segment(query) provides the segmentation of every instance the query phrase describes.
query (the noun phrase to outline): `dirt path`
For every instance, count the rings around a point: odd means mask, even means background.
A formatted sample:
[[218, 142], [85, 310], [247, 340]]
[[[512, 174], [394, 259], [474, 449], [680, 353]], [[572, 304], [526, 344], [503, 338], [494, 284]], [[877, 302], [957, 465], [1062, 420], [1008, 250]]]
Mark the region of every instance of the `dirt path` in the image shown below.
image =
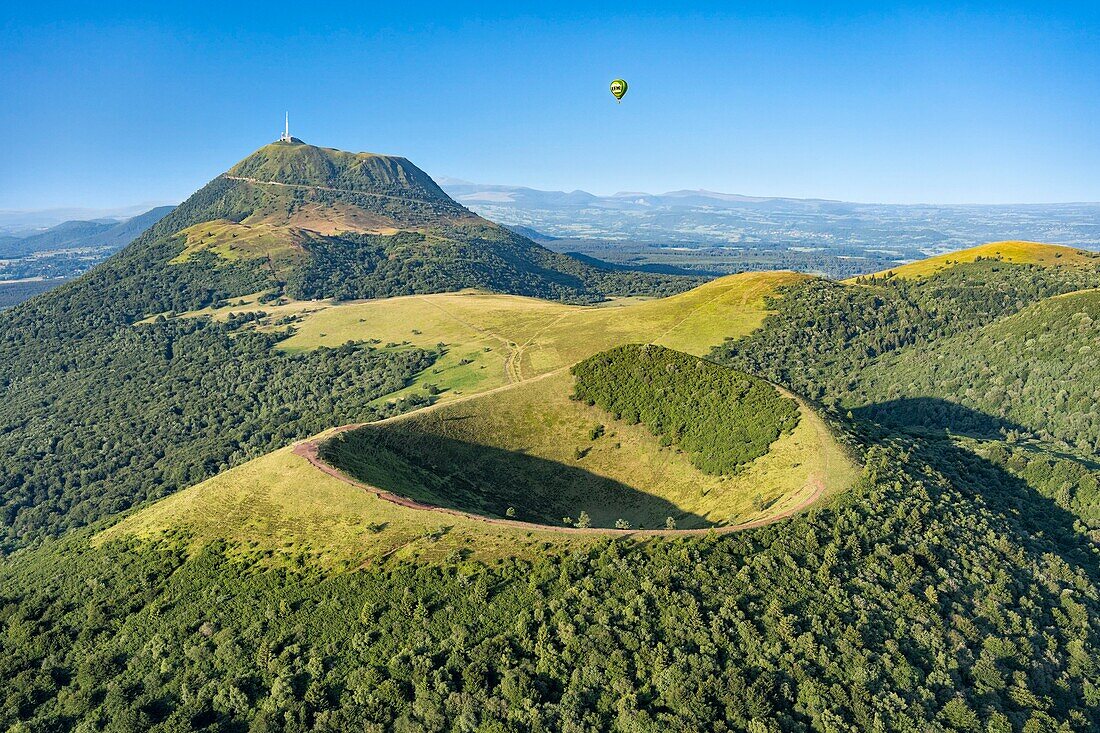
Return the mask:
[[418, 416], [430, 413], [437, 410], [466, 402], [471, 400], [516, 388], [522, 384], [527, 384], [545, 379], [560, 373], [571, 367], [562, 367], [519, 382], [502, 385], [486, 390], [463, 395], [452, 399], [442, 400], [422, 408], [409, 412], [402, 413], [368, 423], [354, 423], [345, 425], [326, 431], [319, 437], [311, 440], [324, 440], [333, 435], [369, 425], [383, 425], [409, 418], [414, 415]]
[[421, 301], [437, 310], [448, 318], [478, 334], [501, 343], [508, 351], [508, 355], [505, 360], [503, 368], [505, 377], [509, 381], [508, 387], [520, 380], [513, 377], [510, 365], [517, 352], [517, 347], [512, 341], [489, 330], [472, 323], [449, 311], [434, 300], [421, 296], [417, 296]]
[[520, 382], [525, 381], [523, 374], [522, 359], [527, 349], [543, 334], [566, 318], [574, 316], [584, 311], [568, 311], [555, 317], [545, 324], [522, 344], [512, 351], [505, 365], [506, 372], [512, 382]]

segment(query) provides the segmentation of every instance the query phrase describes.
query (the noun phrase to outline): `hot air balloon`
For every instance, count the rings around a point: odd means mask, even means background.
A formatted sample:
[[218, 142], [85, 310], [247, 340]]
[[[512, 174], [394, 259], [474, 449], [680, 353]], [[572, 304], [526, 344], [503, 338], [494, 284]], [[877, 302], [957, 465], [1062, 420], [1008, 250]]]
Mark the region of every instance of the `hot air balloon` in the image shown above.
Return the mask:
[[610, 85], [610, 90], [614, 97], [620, 102], [627, 91], [628, 86], [626, 81], [622, 79], [614, 79]]

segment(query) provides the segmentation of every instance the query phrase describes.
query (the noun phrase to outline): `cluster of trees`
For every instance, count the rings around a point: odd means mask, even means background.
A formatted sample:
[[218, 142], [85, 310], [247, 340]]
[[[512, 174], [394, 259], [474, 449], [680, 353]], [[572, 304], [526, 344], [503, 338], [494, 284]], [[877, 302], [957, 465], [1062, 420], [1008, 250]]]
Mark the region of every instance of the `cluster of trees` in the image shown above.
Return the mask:
[[702, 471], [712, 474], [726, 474], [766, 453], [769, 447], [782, 433], [791, 431], [799, 420], [796, 401], [781, 395], [767, 382], [686, 354], [655, 345], [626, 345], [600, 353], [574, 366], [572, 372], [576, 378], [574, 398], [598, 406], [630, 424], [643, 423], [667, 445], [675, 445], [689, 454], [693, 463]]
[[68, 344], [59, 363], [0, 365], [0, 381], [7, 387], [7, 398], [0, 406], [0, 509], [3, 519], [2, 547], [7, 551], [33, 540], [119, 512], [213, 476], [227, 468], [335, 424], [377, 417], [371, 401], [406, 386], [414, 375], [431, 365], [438, 354], [417, 349], [383, 352], [358, 344], [291, 355], [274, 348], [280, 336], [252, 331], [238, 332], [204, 319], [159, 320], [155, 323], [118, 330], [105, 338], [90, 337]]
[[870, 450], [864, 477], [848, 497], [831, 507], [770, 527], [728, 536], [550, 545], [542, 554], [484, 563], [455, 554], [443, 564], [390, 562], [336, 575], [250, 567], [233, 548], [214, 544], [188, 559], [185, 536], [89, 548], [82, 533], [0, 566], [0, 676], [0, 725], [25, 730], [181, 731], [185, 730], [732, 731], [1088, 731], [1100, 726], [1100, 613], [1096, 555], [1026, 484], [946, 440], [916, 450], [898, 444]]

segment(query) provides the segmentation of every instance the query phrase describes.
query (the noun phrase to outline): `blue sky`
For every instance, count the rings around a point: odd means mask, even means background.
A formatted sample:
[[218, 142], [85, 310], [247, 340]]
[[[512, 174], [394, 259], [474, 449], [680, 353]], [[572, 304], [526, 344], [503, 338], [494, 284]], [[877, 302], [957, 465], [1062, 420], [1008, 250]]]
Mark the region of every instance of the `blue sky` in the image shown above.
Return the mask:
[[[737, 193], [905, 203], [1100, 201], [1100, 11], [1087, 5], [871, 4], [724, 4], [692, 10], [638, 1], [617, 7], [561, 2], [550, 5], [422, 3], [177, 4], [55, 3], [0, 8], [0, 128], [7, 145], [0, 171], [0, 209], [70, 206], [104, 207], [142, 202], [178, 201], [280, 132], [284, 109], [291, 113], [292, 132], [312, 144], [403, 155], [434, 176], [600, 193], [704, 188]], [[606, 88], [619, 75], [631, 86], [618, 106]]]

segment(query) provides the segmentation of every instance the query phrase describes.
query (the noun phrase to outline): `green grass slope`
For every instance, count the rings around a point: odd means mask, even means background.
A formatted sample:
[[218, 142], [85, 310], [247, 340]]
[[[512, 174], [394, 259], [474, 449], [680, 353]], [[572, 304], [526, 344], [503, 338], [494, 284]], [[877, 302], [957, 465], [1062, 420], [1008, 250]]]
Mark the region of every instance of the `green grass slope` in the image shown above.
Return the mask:
[[[190, 552], [198, 552], [212, 544], [226, 543], [234, 557], [266, 566], [299, 566], [330, 571], [352, 569], [384, 560], [419, 560], [439, 562], [455, 551], [482, 560], [533, 552], [538, 543], [564, 539], [550, 534], [533, 538], [526, 531], [460, 517], [413, 510], [394, 504], [343, 480], [325, 474], [287, 447], [260, 457], [155, 503], [95, 536], [94, 545], [132, 538], [151, 541], [184, 536]], [[573, 543], [584, 539], [571, 536]]]
[[425, 202], [450, 209], [453, 215], [460, 218], [472, 216], [468, 210], [450, 199], [429, 176], [403, 157], [364, 153], [355, 153], [309, 145], [297, 141], [292, 143], [278, 142], [266, 145], [231, 168], [225, 176], [281, 184], [287, 186], [318, 187], [330, 189], [334, 192], [355, 192], [393, 196], [413, 204]]
[[737, 274], [716, 279], [678, 295], [657, 299], [620, 298], [591, 307], [530, 298], [473, 291], [345, 302], [303, 301], [262, 302], [255, 294], [221, 306], [180, 314], [187, 318], [210, 318], [221, 323], [243, 314], [256, 319], [244, 327], [271, 333], [292, 325], [295, 333], [278, 344], [280, 349], [297, 353], [324, 347], [336, 348], [349, 341], [369, 341], [389, 351], [416, 347], [432, 349], [443, 343], [444, 352], [432, 369], [418, 376], [412, 385], [393, 398], [433, 388], [444, 401], [509, 384], [561, 368], [619, 344], [648, 341], [700, 356], [726, 336], [740, 336], [758, 327], [768, 313], [765, 299], [780, 287], [805, 280], [808, 276], [787, 272]]

